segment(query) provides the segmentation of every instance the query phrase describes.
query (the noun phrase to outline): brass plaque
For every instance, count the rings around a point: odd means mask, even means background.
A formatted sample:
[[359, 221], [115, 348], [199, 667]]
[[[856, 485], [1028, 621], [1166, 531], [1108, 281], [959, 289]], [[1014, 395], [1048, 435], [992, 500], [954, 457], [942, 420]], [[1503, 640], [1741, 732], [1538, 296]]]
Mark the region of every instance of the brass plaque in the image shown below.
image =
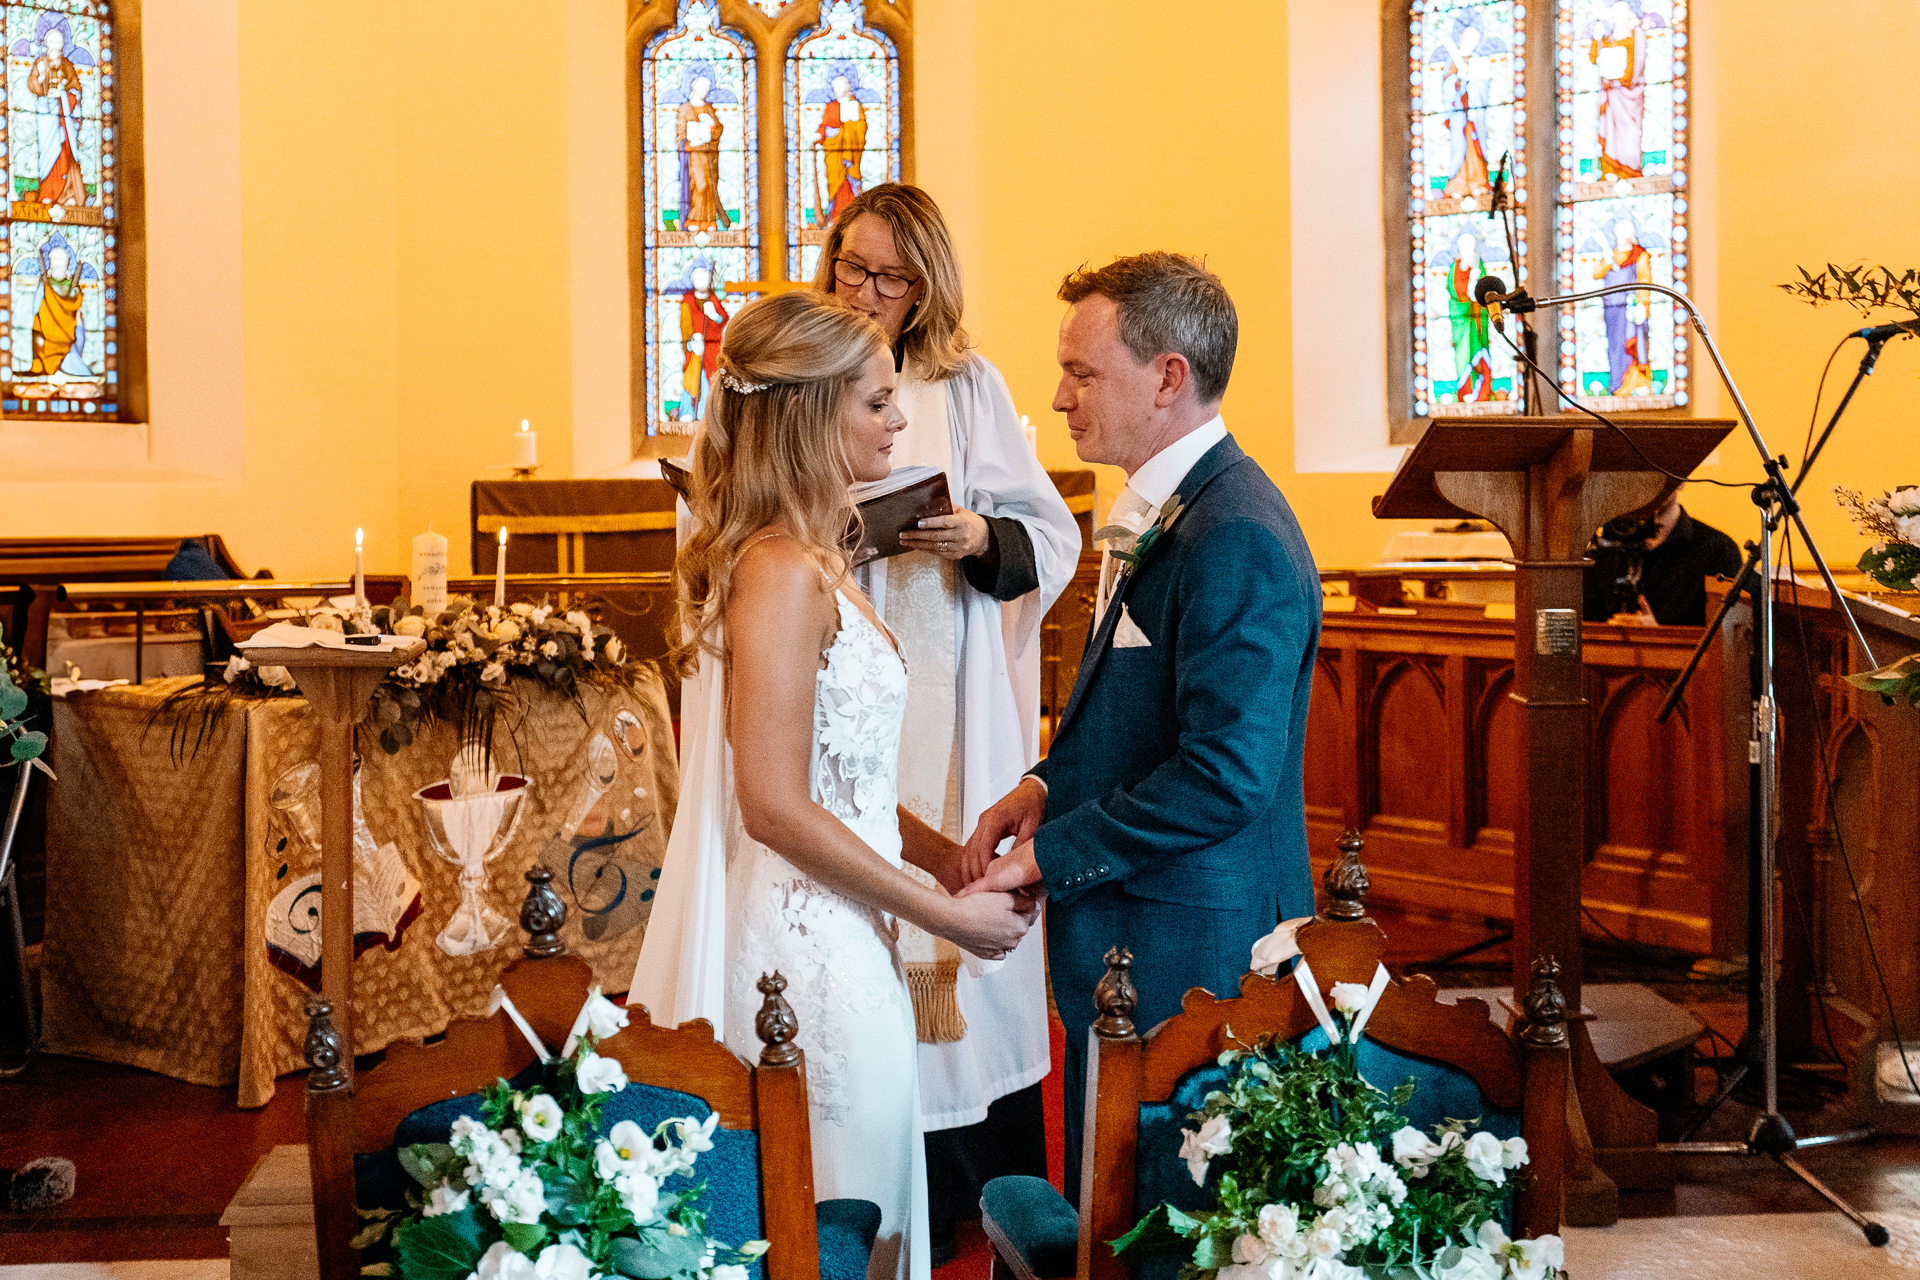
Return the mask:
[[1536, 653], [1543, 656], [1575, 656], [1580, 652], [1580, 617], [1578, 611], [1571, 609], [1536, 609], [1535, 615]]

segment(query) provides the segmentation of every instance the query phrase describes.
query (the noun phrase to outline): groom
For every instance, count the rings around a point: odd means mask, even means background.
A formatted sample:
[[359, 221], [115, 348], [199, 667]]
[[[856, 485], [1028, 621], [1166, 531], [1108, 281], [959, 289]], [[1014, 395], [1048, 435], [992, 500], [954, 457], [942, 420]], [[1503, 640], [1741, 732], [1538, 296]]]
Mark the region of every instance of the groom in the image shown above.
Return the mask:
[[[1130, 947], [1142, 1030], [1174, 1014], [1189, 987], [1235, 996], [1253, 944], [1282, 918], [1312, 914], [1314, 906], [1304, 825], [1302, 764], [1309, 694], [1321, 609], [1316, 568], [1294, 516], [1278, 489], [1229, 436], [1219, 413], [1238, 341], [1236, 311], [1220, 280], [1197, 261], [1154, 251], [1067, 276], [1058, 294], [1068, 305], [1056, 353], [1063, 373], [1052, 407], [1065, 413], [1081, 460], [1122, 466], [1130, 477], [1110, 515], [1093, 631], [1047, 757], [982, 817], [966, 848], [967, 893], [1039, 884], [1049, 897], [1047, 945], [1054, 996], [1066, 1027], [1067, 1196], [1077, 1202], [1089, 1025], [1108, 947]], [[1009, 835], [1017, 844], [997, 860], [991, 853]]]

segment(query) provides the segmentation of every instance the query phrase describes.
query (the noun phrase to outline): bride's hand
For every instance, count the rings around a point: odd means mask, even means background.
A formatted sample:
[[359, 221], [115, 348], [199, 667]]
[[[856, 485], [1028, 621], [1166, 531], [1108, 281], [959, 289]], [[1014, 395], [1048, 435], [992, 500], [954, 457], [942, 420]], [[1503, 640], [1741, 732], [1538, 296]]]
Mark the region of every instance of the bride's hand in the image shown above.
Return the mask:
[[997, 960], [1011, 952], [1028, 931], [1038, 914], [1039, 903], [1030, 897], [1008, 893], [983, 892], [948, 900], [948, 918], [944, 927], [934, 931], [982, 959]]

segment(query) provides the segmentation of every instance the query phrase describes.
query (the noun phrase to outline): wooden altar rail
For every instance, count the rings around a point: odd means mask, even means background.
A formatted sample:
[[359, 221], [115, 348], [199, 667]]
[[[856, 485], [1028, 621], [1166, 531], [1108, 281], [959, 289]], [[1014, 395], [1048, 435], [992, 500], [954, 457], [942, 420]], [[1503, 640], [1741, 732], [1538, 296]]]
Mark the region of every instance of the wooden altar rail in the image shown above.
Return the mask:
[[[1512, 919], [1514, 842], [1524, 776], [1518, 707], [1508, 697], [1513, 671], [1513, 622], [1486, 616], [1485, 605], [1396, 597], [1409, 615], [1365, 611], [1325, 614], [1308, 727], [1305, 783], [1311, 847], [1331, 849], [1342, 828], [1360, 829], [1367, 839], [1374, 900], [1440, 913]], [[1744, 937], [1728, 936], [1729, 896], [1744, 897], [1744, 885], [1729, 885], [1726, 859], [1725, 674], [1716, 644], [1674, 719], [1658, 727], [1653, 716], [1702, 632], [1690, 627], [1639, 628], [1588, 624], [1582, 629], [1593, 777], [1588, 789], [1588, 858], [1581, 884], [1586, 927], [1647, 943], [1721, 955], [1744, 951]]]

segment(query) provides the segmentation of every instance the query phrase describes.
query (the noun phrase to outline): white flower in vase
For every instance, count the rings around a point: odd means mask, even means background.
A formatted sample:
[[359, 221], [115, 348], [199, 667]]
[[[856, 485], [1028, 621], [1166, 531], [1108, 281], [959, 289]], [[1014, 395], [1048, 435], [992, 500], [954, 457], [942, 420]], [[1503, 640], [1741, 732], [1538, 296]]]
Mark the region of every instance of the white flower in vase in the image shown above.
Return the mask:
[[547, 1093], [529, 1095], [520, 1105], [520, 1123], [527, 1136], [538, 1142], [550, 1142], [560, 1133], [564, 1114], [557, 1101]]
[[1257, 1217], [1258, 1237], [1274, 1252], [1296, 1258], [1304, 1254], [1304, 1242], [1301, 1234], [1298, 1208], [1291, 1204], [1268, 1204], [1261, 1209]]
[[1562, 1239], [1556, 1235], [1548, 1235], [1537, 1238], [1512, 1241], [1509, 1252], [1507, 1275], [1515, 1280], [1546, 1280], [1564, 1267], [1564, 1251]]
[[1392, 1149], [1394, 1162], [1406, 1170], [1409, 1176], [1417, 1178], [1426, 1176], [1433, 1162], [1441, 1156], [1444, 1148], [1413, 1126], [1405, 1126], [1391, 1136]]
[[1371, 990], [1364, 984], [1342, 982], [1333, 984], [1330, 993], [1335, 1010], [1348, 1015], [1355, 1014], [1367, 1005]]
[[1527, 1145], [1524, 1137], [1516, 1137], [1505, 1140], [1502, 1144], [1502, 1163], [1505, 1168], [1514, 1169], [1528, 1163], [1529, 1157]]
[[1502, 1143], [1491, 1134], [1481, 1131], [1474, 1134], [1467, 1140], [1464, 1154], [1469, 1170], [1476, 1176], [1495, 1185], [1504, 1184], [1505, 1178]]
[[617, 1093], [626, 1088], [628, 1080], [618, 1061], [587, 1051], [581, 1058], [576, 1070], [576, 1077], [580, 1090], [585, 1094]]
[[1224, 1154], [1229, 1150], [1232, 1134], [1230, 1122], [1225, 1115], [1210, 1117], [1198, 1132], [1182, 1129], [1182, 1142], [1179, 1157], [1187, 1163], [1196, 1185], [1204, 1184], [1208, 1164], [1214, 1156]]

